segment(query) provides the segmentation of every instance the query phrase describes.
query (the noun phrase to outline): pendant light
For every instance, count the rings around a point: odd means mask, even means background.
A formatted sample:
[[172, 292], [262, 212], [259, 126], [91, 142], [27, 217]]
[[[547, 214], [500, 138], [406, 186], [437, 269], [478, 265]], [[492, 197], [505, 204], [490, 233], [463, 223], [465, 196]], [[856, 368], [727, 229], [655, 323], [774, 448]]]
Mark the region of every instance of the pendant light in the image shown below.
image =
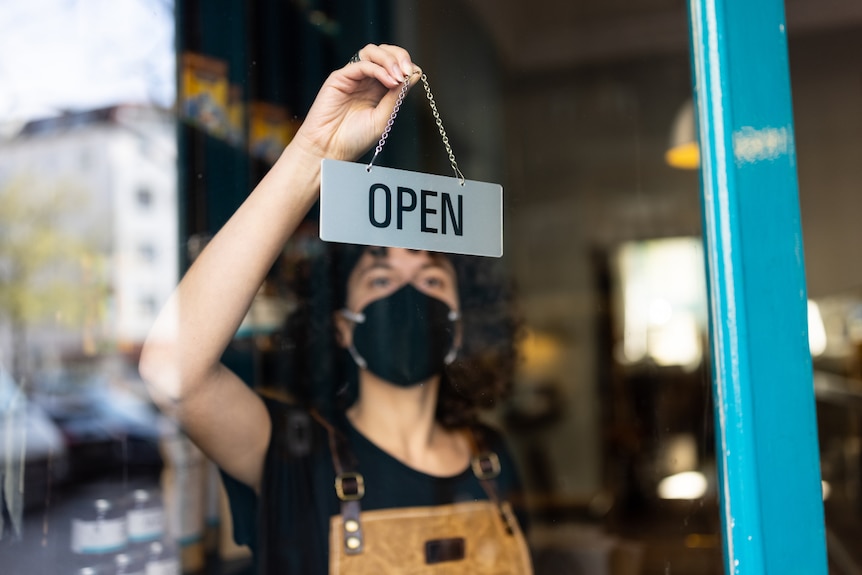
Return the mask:
[[665, 152], [665, 162], [672, 167], [682, 169], [697, 169], [700, 165], [693, 103], [692, 99], [687, 99], [682, 105], [677, 113], [672, 126], [669, 149]]

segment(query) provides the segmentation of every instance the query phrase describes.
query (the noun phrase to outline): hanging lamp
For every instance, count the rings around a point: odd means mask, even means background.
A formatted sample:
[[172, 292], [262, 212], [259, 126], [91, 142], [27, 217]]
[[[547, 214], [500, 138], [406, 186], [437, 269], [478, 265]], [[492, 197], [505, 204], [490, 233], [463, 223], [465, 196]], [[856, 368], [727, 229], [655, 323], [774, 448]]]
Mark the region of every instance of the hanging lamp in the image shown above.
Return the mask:
[[665, 161], [669, 166], [680, 169], [697, 169], [700, 165], [693, 103], [692, 99], [687, 99], [682, 105], [677, 113], [672, 126], [669, 149], [665, 152]]

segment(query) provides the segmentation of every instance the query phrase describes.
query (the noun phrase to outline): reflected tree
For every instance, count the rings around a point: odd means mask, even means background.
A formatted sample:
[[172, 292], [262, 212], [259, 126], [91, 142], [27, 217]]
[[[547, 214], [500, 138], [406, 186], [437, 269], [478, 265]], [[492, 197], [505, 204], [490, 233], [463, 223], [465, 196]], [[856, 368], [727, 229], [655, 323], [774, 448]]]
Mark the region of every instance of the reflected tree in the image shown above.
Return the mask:
[[79, 334], [85, 352], [95, 350], [94, 334], [105, 311], [107, 288], [105, 279], [107, 264], [106, 250], [100, 250], [93, 229], [81, 215], [86, 209], [88, 195], [71, 183], [57, 182], [48, 185], [21, 178], [6, 183], [0, 187], [0, 319], [11, 336], [11, 370], [14, 380], [20, 384], [27, 376], [29, 352], [28, 332], [38, 325]]

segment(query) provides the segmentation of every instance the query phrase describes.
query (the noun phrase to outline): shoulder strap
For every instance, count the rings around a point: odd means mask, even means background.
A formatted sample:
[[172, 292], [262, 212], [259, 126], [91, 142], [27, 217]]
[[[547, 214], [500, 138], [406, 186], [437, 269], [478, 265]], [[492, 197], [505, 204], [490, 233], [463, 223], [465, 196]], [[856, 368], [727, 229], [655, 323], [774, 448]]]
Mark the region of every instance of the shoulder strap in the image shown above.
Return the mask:
[[467, 437], [470, 445], [472, 454], [471, 465], [472, 470], [489, 499], [498, 509], [500, 516], [508, 534], [512, 535], [515, 531], [513, 524], [514, 518], [505, 509], [499, 497], [495, 478], [500, 475], [501, 467], [498, 455], [487, 447], [484, 434], [480, 428], [474, 425], [468, 429]]
[[336, 475], [334, 485], [336, 494], [340, 501], [344, 552], [349, 555], [359, 554], [363, 551], [364, 541], [360, 517], [361, 511], [360, 501], [365, 494], [364, 478], [358, 470], [358, 464], [355, 457], [349, 448], [347, 438], [344, 433], [322, 417], [317, 410], [311, 410], [310, 414], [327, 432], [332, 460]]

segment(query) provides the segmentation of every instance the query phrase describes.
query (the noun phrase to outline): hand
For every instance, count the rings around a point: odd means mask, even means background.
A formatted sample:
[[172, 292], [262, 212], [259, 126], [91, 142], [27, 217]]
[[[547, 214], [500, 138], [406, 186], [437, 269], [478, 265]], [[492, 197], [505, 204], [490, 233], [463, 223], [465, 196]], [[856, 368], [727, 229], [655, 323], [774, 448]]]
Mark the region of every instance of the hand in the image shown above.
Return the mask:
[[408, 51], [396, 46], [368, 44], [359, 53], [360, 61], [349, 64], [331, 74], [321, 88], [305, 120], [294, 138], [294, 142], [318, 157], [352, 161], [368, 150], [380, 137], [392, 112], [405, 77], [409, 77], [411, 86], [419, 80], [421, 70], [413, 64]]

